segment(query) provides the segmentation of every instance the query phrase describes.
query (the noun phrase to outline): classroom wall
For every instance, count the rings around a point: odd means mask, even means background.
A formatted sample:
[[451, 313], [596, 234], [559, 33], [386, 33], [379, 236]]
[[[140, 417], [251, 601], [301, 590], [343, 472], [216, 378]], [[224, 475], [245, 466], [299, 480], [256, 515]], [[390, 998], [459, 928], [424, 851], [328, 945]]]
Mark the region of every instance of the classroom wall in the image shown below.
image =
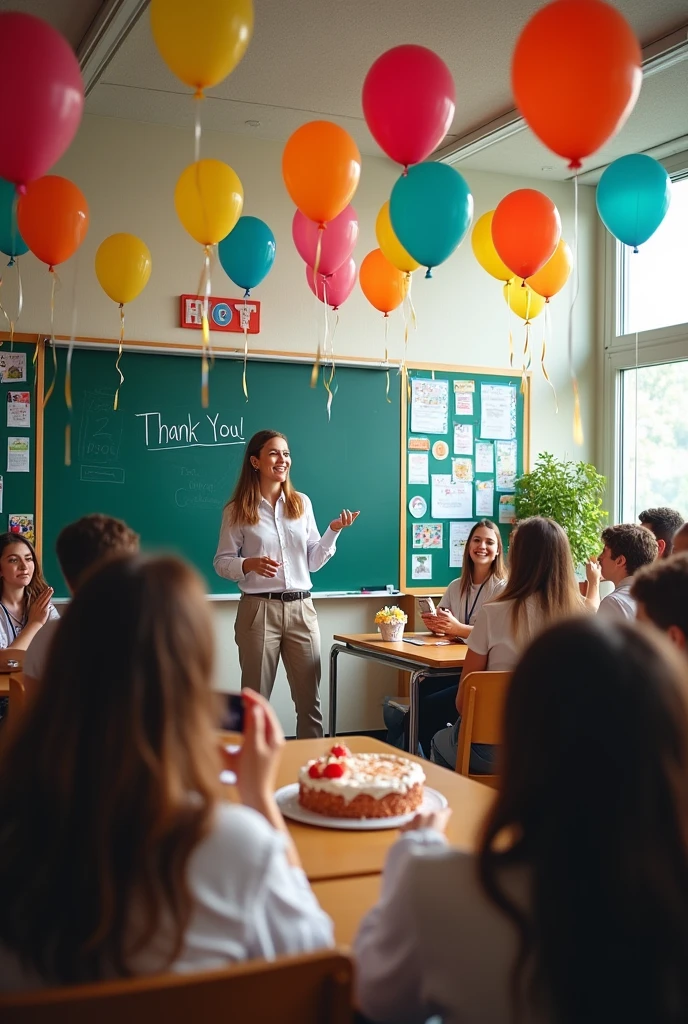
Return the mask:
[[[201, 266], [201, 249], [183, 230], [174, 212], [173, 193], [178, 174], [194, 159], [193, 131], [87, 115], [71, 148], [54, 171], [72, 179], [88, 197], [91, 219], [89, 234], [79, 253], [57, 271], [62, 283], [55, 316], [56, 334], [70, 334], [73, 317], [72, 295], [76, 295], [76, 335], [117, 338], [119, 325], [117, 308], [98, 287], [93, 266], [95, 251], [104, 237], [119, 230], [136, 233], [146, 241], [152, 253], [153, 272], [145, 293], [126, 310], [126, 337], [141, 340], [199, 342], [200, 334], [178, 328], [178, 295], [197, 289]], [[245, 187], [244, 212], [266, 219], [277, 237], [277, 258], [272, 272], [254, 294], [262, 302], [262, 330], [250, 345], [274, 351], [314, 352], [323, 312], [306, 285], [303, 265], [291, 242], [292, 207], [280, 175], [282, 144], [205, 131], [201, 156], [223, 159], [234, 167]], [[533, 328], [532, 458], [542, 449], [560, 456], [593, 458], [596, 435], [595, 279], [596, 269], [594, 190], [581, 186], [579, 232], [580, 287], [574, 322], [574, 364], [580, 380], [585, 443], [579, 450], [572, 441], [572, 401], [567, 354], [569, 290], [552, 303], [553, 334], [548, 343], [547, 369], [558, 394], [559, 411], [556, 415], [553, 394], [539, 370], [542, 317]], [[427, 281], [417, 272], [412, 293], [418, 328], [410, 333], [408, 360], [501, 367], [508, 365], [508, 312], [499, 284], [477, 266], [468, 241]], [[343, 727], [352, 729], [375, 726], [383, 693], [396, 691], [396, 674], [383, 669], [372, 673], [357, 659], [341, 659], [344, 682], [340, 704]], [[555, 201], [562, 217], [564, 238], [573, 243], [573, 185], [466, 171], [478, 217], [514, 188], [539, 187]], [[384, 356], [384, 323], [357, 288], [341, 312], [335, 348], [340, 356]], [[374, 221], [398, 174], [398, 168], [383, 157], [364, 157], [361, 184], [353, 201], [362, 227], [355, 256], [358, 262], [375, 246]], [[24, 308], [18, 330], [44, 333], [49, 330], [49, 278], [45, 267], [30, 254], [22, 258]], [[368, 600], [318, 602], [324, 651], [329, 651], [332, 633], [372, 630], [372, 607]], [[214, 604], [219, 630], [221, 687], [237, 684], [238, 666], [233, 639], [234, 603]], [[404, 322], [398, 311], [389, 321], [390, 358], [402, 357]], [[285, 679], [280, 675], [275, 700], [285, 727], [291, 731], [293, 720]], [[239, 294], [217, 264], [213, 276], [213, 293], [233, 297]], [[237, 347], [238, 335], [213, 334], [213, 345]], [[523, 343], [523, 328], [513, 324], [517, 353]], [[308, 453], [295, 453], [294, 477], [298, 484], [298, 461]], [[315, 509], [322, 522], [332, 511]], [[342, 539], [342, 547], [354, 540], [353, 533]], [[3, 288], [5, 302], [11, 282]]]

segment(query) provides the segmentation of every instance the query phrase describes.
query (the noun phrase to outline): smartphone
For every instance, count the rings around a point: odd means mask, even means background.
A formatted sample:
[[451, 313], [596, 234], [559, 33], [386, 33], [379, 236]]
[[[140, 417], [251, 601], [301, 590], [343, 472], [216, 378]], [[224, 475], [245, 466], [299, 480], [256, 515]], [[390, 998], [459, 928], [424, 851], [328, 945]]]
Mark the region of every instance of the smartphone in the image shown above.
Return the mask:
[[243, 733], [244, 727], [244, 707], [242, 695], [239, 693], [231, 693], [226, 695], [226, 702], [221, 724], [222, 729], [233, 732]]
[[436, 615], [436, 609], [432, 598], [428, 597], [419, 597], [418, 600], [419, 607], [422, 614]]

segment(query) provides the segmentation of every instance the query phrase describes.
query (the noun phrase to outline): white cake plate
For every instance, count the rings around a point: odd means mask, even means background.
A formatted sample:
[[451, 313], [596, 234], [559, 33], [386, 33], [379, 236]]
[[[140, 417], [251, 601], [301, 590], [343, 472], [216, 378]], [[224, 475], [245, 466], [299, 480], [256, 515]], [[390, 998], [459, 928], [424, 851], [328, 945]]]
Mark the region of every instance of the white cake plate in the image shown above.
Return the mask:
[[426, 786], [422, 803], [417, 810], [408, 814], [385, 818], [351, 819], [325, 816], [308, 810], [300, 805], [298, 800], [299, 784], [293, 783], [279, 789], [274, 796], [284, 817], [303, 823], [327, 828], [345, 830], [374, 830], [398, 828], [413, 819], [416, 813], [429, 813], [443, 810], [447, 805], [447, 800], [440, 792]]

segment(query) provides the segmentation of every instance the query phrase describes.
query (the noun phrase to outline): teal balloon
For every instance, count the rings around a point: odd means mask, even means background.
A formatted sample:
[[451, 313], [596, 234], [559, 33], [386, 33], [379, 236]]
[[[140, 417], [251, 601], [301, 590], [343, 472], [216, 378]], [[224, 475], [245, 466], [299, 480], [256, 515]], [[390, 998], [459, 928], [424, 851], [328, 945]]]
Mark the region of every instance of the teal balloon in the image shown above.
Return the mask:
[[431, 277], [431, 269], [445, 261], [454, 251], [466, 235], [473, 217], [473, 198], [464, 177], [450, 165], [434, 162], [424, 162], [409, 167], [407, 174], [398, 179], [392, 190], [390, 201], [390, 217], [393, 229], [400, 243], [418, 263], [429, 268], [425, 277]]
[[671, 198], [671, 180], [664, 167], [654, 159], [644, 154], [632, 154], [617, 159], [603, 172], [598, 185], [596, 197], [598, 212], [604, 224], [613, 236], [623, 243], [633, 247], [636, 252], [637, 247], [649, 239], [661, 224], [668, 210]]
[[0, 251], [10, 257], [12, 262], [16, 257], [24, 254], [28, 251], [28, 247], [19, 233], [16, 217], [16, 190], [14, 184], [0, 178]]
[[276, 250], [275, 237], [267, 224], [260, 219], [250, 216], [241, 216], [231, 233], [219, 243], [218, 252], [221, 265], [230, 279], [247, 293], [261, 282], [269, 272], [274, 262]]

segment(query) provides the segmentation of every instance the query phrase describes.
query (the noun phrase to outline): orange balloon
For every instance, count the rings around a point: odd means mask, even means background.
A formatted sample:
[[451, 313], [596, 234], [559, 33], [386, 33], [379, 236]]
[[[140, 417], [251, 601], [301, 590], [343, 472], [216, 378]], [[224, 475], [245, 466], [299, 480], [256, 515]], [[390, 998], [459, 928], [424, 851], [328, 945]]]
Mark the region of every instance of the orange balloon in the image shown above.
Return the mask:
[[89, 226], [89, 211], [87, 202], [81, 190], [69, 180], [55, 175], [48, 175], [28, 183], [25, 195], [20, 195], [17, 212], [17, 220], [21, 236], [34, 254], [50, 267], [62, 263], [71, 257], [84, 240]]
[[392, 265], [379, 248], [368, 253], [361, 264], [359, 272], [359, 279], [362, 291], [370, 303], [377, 309], [387, 315], [402, 303], [407, 293], [410, 274], [405, 274]]
[[287, 190], [292, 200], [305, 216], [320, 224], [334, 219], [350, 202], [359, 183], [361, 167], [361, 157], [357, 146], [349, 134], [336, 124], [326, 121], [313, 121], [302, 126], [291, 135], [285, 146], [282, 161], [282, 173]]
[[525, 279], [535, 274], [553, 255], [561, 235], [561, 220], [555, 204], [541, 192], [533, 189], [521, 189], [510, 193], [501, 200], [494, 212], [492, 223], [492, 237], [495, 248], [500, 258], [512, 272], [520, 278]]
[[565, 240], [560, 239], [553, 255], [543, 267], [535, 274], [527, 279], [527, 283], [534, 292], [548, 300], [558, 293], [565, 285], [572, 271], [573, 261], [571, 249]]
[[601, 0], [556, 0], [539, 10], [524, 27], [514, 50], [511, 72], [512, 88], [518, 107], [532, 130], [549, 149], [568, 159], [570, 169], [580, 168], [582, 159], [596, 151], [622, 127], [636, 103], [642, 82], [640, 45], [631, 27], [619, 11]]

